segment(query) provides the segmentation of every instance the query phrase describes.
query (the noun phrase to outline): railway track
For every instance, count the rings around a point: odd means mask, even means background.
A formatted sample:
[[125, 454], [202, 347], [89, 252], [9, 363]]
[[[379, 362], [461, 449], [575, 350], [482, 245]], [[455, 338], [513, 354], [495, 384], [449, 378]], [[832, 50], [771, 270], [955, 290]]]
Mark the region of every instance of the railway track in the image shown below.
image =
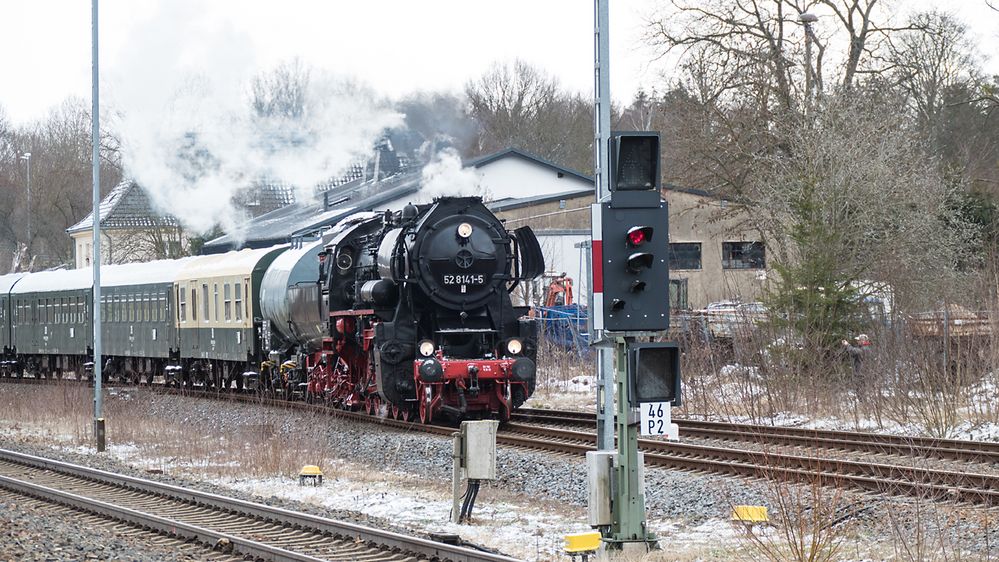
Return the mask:
[[[669, 442], [660, 440], [639, 439], [639, 449], [644, 452], [646, 465], [691, 471], [822, 484], [831, 487], [989, 506], [999, 505], [999, 476], [974, 472], [966, 462], [995, 462], [998, 446], [990, 443], [900, 437], [857, 432], [819, 431], [794, 428], [679, 420], [682, 436], [699, 436], [712, 439], [805, 447], [807, 454], [790, 454], [776, 449], [750, 450], [727, 446]], [[496, 441], [501, 445], [580, 456], [595, 448], [595, 415], [586, 413], [523, 409], [516, 414], [513, 421], [501, 427]], [[451, 435], [456, 428], [443, 425], [427, 425], [331, 408], [321, 405], [262, 397], [250, 394], [207, 392], [172, 389], [159, 389], [168, 393], [203, 397], [210, 396], [257, 404], [318, 412], [341, 418], [377, 424], [402, 430], [426, 432], [443, 436]], [[904, 462], [875, 462], [851, 460], [820, 455], [823, 450], [873, 452], [908, 457]], [[944, 459], [964, 465], [955, 470], [946, 470], [918, 465], [926, 458]]]
[[[639, 450], [645, 453], [645, 465], [686, 470], [819, 484], [840, 489], [853, 489], [891, 495], [903, 495], [943, 501], [957, 501], [986, 506], [999, 506], [999, 476], [956, 470], [942, 470], [909, 465], [863, 462], [809, 455], [797, 455], [642, 439], [638, 439]], [[503, 442], [528, 448], [578, 454], [593, 450], [594, 433], [513, 423], [507, 425], [497, 438]]]
[[[953, 460], [967, 462], [992, 464], [999, 463], [999, 443], [922, 437], [912, 437], [862, 432], [812, 429], [674, 418], [674, 422], [679, 425], [681, 438], [697, 438], [733, 442], [748, 442], [780, 446], [794, 446], [813, 450], [827, 449], [930, 459]], [[512, 416], [515, 421], [545, 425], [596, 429], [596, 414], [585, 412], [527, 409], [521, 409]]]
[[514, 562], [509, 557], [301, 513], [122, 475], [6, 450], [0, 450], [0, 488], [16, 493], [157, 533], [179, 540], [196, 542], [222, 552], [252, 559], [282, 561], [363, 560], [373, 562], [451, 561], [456, 562]]

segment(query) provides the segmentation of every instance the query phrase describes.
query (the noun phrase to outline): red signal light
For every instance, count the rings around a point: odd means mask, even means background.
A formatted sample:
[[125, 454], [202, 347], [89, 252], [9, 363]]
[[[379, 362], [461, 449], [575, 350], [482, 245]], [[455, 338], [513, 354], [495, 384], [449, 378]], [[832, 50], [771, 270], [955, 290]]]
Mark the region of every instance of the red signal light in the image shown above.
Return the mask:
[[641, 245], [651, 240], [653, 232], [652, 227], [644, 226], [636, 226], [629, 229], [627, 235], [628, 242], [632, 247]]

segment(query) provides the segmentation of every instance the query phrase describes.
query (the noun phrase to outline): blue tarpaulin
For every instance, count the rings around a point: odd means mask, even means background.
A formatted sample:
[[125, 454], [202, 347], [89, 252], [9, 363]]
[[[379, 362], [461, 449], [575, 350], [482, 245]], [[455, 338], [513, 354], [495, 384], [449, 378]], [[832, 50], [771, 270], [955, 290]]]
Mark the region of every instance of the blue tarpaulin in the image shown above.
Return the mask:
[[587, 312], [586, 307], [574, 304], [570, 305], [538, 308], [538, 315], [541, 322], [544, 336], [548, 341], [568, 351], [574, 351], [582, 357], [587, 357], [589, 353], [587, 325]]

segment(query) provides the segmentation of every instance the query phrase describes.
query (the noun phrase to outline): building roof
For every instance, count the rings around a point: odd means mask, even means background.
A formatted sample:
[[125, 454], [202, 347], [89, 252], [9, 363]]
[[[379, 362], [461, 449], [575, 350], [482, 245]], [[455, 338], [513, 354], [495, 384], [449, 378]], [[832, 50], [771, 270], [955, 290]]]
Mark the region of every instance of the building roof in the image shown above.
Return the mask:
[[571, 199], [585, 196], [594, 197], [594, 188], [579, 188], [572, 190], [552, 194], [548, 194], [519, 198], [509, 198], [492, 201], [486, 205], [494, 212], [506, 211], [527, 206], [566, 199]]
[[239, 248], [262, 248], [288, 242], [295, 238], [308, 238], [316, 236], [324, 229], [335, 224], [353, 212], [387, 208], [390, 203], [416, 193], [421, 185], [421, 172], [411, 171], [380, 180], [354, 181], [338, 186], [323, 193], [323, 197], [318, 201], [288, 205], [250, 220], [242, 225], [239, 233], [229, 233], [206, 243], [202, 251], [206, 254], [224, 252]]
[[592, 176], [588, 176], [578, 171], [561, 166], [534, 154], [512, 147], [474, 159], [466, 163], [467, 166], [478, 168], [501, 159], [509, 157], [517, 157], [531, 161], [553, 170], [561, 174], [573, 176], [583, 181], [592, 183], [594, 180]]
[[[159, 214], [154, 211], [147, 195], [133, 180], [126, 179], [113, 188], [101, 202], [99, 208], [101, 228], [111, 229], [134, 228], [173, 227], [178, 226], [178, 221], [172, 216]], [[89, 213], [83, 220], [68, 228], [66, 232], [72, 234], [92, 229], [93, 223], [93, 213]]]
[[[572, 199], [580, 197], [594, 197], [595, 189], [590, 187], [580, 188], [563, 192], [520, 198], [510, 198], [497, 200], [487, 204], [492, 211], [499, 212], [566, 199]], [[726, 198], [698, 189], [680, 187], [673, 184], [667, 184], [664, 189], [668, 192], [676, 192], [714, 199], [724, 200]]]

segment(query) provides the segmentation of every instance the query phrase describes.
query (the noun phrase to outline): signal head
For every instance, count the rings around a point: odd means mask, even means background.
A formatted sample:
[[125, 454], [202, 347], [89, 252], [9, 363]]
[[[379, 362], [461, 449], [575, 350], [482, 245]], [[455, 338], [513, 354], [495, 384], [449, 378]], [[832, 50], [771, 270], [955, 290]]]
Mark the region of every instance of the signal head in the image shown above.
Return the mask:
[[647, 242], [651, 241], [653, 233], [653, 228], [648, 226], [634, 226], [629, 229], [627, 233], [627, 239], [630, 246], [635, 247], [639, 246]]
[[654, 256], [650, 253], [642, 252], [638, 252], [630, 255], [627, 261], [628, 270], [633, 273], [638, 273], [644, 269], [651, 269], [654, 261]]

